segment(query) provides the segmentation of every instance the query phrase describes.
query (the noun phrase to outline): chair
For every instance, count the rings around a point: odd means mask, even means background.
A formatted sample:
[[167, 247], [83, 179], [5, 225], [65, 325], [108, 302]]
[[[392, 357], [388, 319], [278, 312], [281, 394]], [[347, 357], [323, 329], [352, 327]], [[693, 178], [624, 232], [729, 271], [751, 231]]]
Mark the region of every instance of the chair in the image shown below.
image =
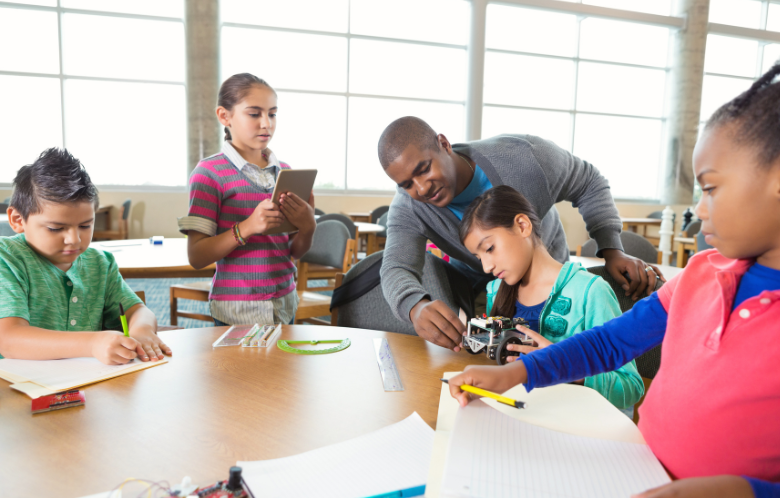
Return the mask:
[[112, 240], [122, 240], [128, 238], [128, 220], [132, 202], [129, 198], [122, 205], [119, 210], [119, 217], [118, 230], [111, 230], [111, 222], [110, 211], [108, 214], [106, 226], [106, 230], [96, 230], [93, 234], [93, 240], [105, 239]]
[[691, 223], [686, 227], [685, 232], [686, 237], [694, 237], [700, 232], [701, 228], [701, 222], [702, 221], [698, 220]]
[[696, 240], [697, 252], [700, 252], [704, 250], [713, 248], [714, 247], [706, 243], [704, 234], [700, 232], [696, 234]]
[[380, 206], [372, 211], [370, 217], [370, 223], [377, 224], [380, 217], [386, 214], [389, 210], [389, 206]]
[[[625, 253], [629, 255], [640, 259], [648, 263], [655, 264], [660, 264], [660, 254], [656, 248], [645, 238], [635, 233], [625, 231], [620, 233], [621, 242]], [[597, 249], [597, 242], [593, 239], [589, 239], [586, 243], [578, 247], [575, 255], [585, 257], [596, 257]]]
[[[314, 235], [311, 248], [298, 262], [298, 278], [297, 287], [300, 292], [308, 290], [331, 290], [335, 288], [335, 277], [337, 273], [345, 273], [353, 266], [356, 250], [356, 240], [350, 237], [349, 229], [340, 221], [332, 219], [324, 221], [318, 220]], [[320, 279], [334, 280], [334, 285], [329, 285], [314, 288], [309, 286], [309, 280]]]
[[[400, 333], [410, 335], [417, 335], [412, 324], [396, 318], [385, 298], [380, 285], [379, 270], [382, 264], [383, 250], [368, 256], [356, 264], [343, 278], [341, 284], [334, 292], [332, 303], [332, 325]], [[422, 286], [433, 300], [441, 300], [456, 314], [462, 308], [468, 317], [474, 315], [474, 295], [471, 285], [463, 275], [450, 264], [441, 259], [426, 253], [422, 277]]]
[[327, 214], [321, 216], [316, 220], [318, 224], [324, 221], [333, 221], [331, 220], [339, 221], [347, 227], [351, 238], [356, 240], [353, 264], [357, 262], [358, 258], [358, 252], [359, 230], [353, 221], [346, 215], [335, 213]]
[[209, 322], [213, 322], [213, 316], [186, 311], [178, 309], [178, 299], [188, 299], [197, 301], [208, 302], [211, 285], [211, 281], [205, 281], [182, 285], [172, 285], [170, 288], [170, 319], [172, 327], [178, 325], [178, 317], [187, 318]]
[[314, 208], [314, 214], [320, 216], [325, 214], [326, 213], [322, 210], [318, 208]]
[[376, 234], [377, 246], [380, 249], [384, 249], [386, 241], [387, 235], [387, 224], [388, 212], [381, 215], [375, 223], [385, 227], [385, 230]]
[[[635, 358], [638, 373], [642, 378], [645, 389], [645, 395], [634, 405], [634, 423], [638, 422], [638, 408], [642, 403], [651, 384], [660, 367], [661, 355], [661, 344], [654, 348]], [[625, 292], [617, 281], [610, 275], [605, 266], [595, 266], [587, 269], [589, 272], [599, 276], [605, 280], [613, 290], [617, 298], [620, 309], [624, 313], [631, 309], [635, 303], [629, 296], [625, 296]], [[659, 279], [656, 283], [655, 291], [657, 291], [664, 283]]]
[[349, 232], [350, 238], [357, 240], [358, 230], [354, 222], [350, 218], [345, 215], [337, 213], [331, 213], [322, 215], [317, 220], [318, 224], [322, 222], [332, 220], [339, 221], [347, 227]]

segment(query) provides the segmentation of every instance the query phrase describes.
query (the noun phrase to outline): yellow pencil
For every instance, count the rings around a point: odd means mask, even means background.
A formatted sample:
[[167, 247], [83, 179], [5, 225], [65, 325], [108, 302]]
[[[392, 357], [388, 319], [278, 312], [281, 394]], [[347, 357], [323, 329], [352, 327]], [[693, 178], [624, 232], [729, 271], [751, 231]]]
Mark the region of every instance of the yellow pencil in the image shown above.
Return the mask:
[[[525, 408], [526, 403], [521, 401], [516, 400], [488, 391], [469, 385], [464, 384], [460, 386], [461, 390], [478, 395], [483, 397], [487, 397], [516, 408]], [[443, 382], [448, 384], [448, 379], [439, 379]]]

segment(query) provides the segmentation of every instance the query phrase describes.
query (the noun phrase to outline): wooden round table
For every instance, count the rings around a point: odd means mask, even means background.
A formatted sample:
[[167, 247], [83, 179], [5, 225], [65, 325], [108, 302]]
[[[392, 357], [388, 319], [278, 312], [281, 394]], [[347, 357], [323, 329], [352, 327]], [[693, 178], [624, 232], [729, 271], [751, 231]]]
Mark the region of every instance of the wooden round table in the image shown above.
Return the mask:
[[[226, 328], [207, 328], [161, 332], [160, 337], [174, 350], [170, 363], [84, 387], [86, 406], [32, 415], [30, 398], [9, 388], [3, 381], [0, 387], [0, 440], [4, 457], [0, 466], [2, 496], [41, 496], [76, 497], [113, 489], [127, 477], [178, 483], [187, 474], [195, 484], [204, 484], [227, 478], [229, 467], [239, 460], [259, 460], [289, 456], [363, 435], [401, 420], [415, 411], [435, 429], [443, 371], [460, 371], [468, 364], [495, 364], [482, 355], [454, 353], [413, 336], [358, 329], [296, 325], [283, 327], [282, 339], [352, 339], [348, 349], [329, 355], [299, 355], [271, 349], [210, 346]], [[405, 388], [402, 392], [384, 392], [374, 352], [373, 338], [387, 338]]]
[[149, 239], [130, 239], [90, 243], [90, 247], [100, 249], [111, 253], [117, 261], [120, 273], [125, 278], [180, 278], [213, 277], [217, 265], [213, 264], [202, 269], [197, 270], [190, 265], [187, 253], [187, 238], [165, 238], [161, 245], [151, 245]]

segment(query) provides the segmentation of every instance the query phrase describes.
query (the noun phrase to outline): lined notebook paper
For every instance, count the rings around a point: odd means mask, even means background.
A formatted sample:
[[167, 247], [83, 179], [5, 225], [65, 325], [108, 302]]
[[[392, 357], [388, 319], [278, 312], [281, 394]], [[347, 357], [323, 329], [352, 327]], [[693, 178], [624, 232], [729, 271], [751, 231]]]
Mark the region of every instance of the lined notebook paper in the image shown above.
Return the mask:
[[0, 377], [13, 383], [11, 387], [27, 394], [33, 398], [66, 390], [97, 382], [132, 372], [160, 365], [168, 362], [168, 357], [162, 360], [145, 362], [136, 359], [124, 365], [105, 365], [95, 358], [86, 357], [55, 360], [30, 360], [4, 359], [0, 360]]
[[475, 401], [458, 411], [450, 440], [441, 492], [443, 497], [487, 497], [624, 498], [671, 481], [647, 445], [571, 435], [535, 426], [508, 416], [480, 401]]
[[404, 420], [366, 435], [336, 444], [290, 457], [263, 461], [237, 462], [243, 469], [243, 479], [254, 497], [297, 498], [309, 498], [313, 496], [320, 498], [361, 498], [425, 485], [431, 454], [434, 432], [415, 412]]

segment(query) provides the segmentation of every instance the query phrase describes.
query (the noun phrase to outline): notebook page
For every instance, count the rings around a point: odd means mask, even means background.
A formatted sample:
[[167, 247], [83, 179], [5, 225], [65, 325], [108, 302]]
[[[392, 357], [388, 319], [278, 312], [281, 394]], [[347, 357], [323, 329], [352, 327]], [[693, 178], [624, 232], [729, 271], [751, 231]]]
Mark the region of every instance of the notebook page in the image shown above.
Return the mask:
[[474, 401], [458, 412], [450, 441], [441, 495], [447, 497], [492, 497], [621, 498], [670, 482], [666, 473], [647, 445], [576, 436], [538, 427], [510, 417], [479, 401]]
[[320, 498], [361, 498], [425, 485], [430, 461], [434, 432], [415, 412], [404, 420], [366, 435], [294, 456], [279, 459], [236, 463], [243, 468], [243, 479], [255, 498], [271, 496], [277, 498], [309, 498], [313, 496]]
[[133, 371], [151, 367], [168, 362], [167, 358], [153, 362], [142, 362], [137, 359], [124, 365], [105, 365], [95, 358], [84, 357], [55, 360], [30, 360], [4, 359], [0, 360], [0, 370], [9, 373], [13, 376], [23, 378], [57, 392], [87, 384]]

